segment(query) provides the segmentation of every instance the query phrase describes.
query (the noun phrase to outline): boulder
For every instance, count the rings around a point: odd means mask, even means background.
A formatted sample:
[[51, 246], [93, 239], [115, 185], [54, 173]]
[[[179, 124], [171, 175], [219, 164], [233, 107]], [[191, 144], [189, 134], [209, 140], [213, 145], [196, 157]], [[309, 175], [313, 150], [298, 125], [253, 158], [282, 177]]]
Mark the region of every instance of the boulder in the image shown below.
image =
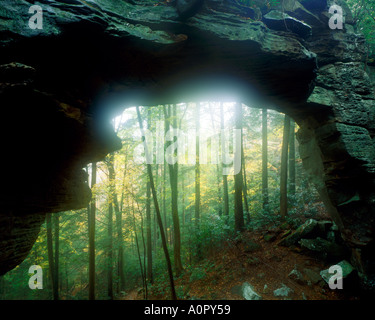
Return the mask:
[[[348, 276], [352, 273], [354, 269], [353, 267], [348, 261], [344, 260], [336, 264], [342, 268], [342, 277], [343, 279], [348, 278]], [[329, 272], [329, 267], [328, 269], [322, 270], [320, 273], [321, 276], [328, 285], [329, 283], [330, 278], [335, 274]]]
[[[315, 10], [311, 10], [299, 1], [293, 0], [283, 0], [282, 4], [278, 7], [278, 9], [291, 16], [310, 25], [310, 26], [315, 28], [319, 30], [322, 26], [322, 22], [316, 13]], [[313, 0], [313, 2], [316, 2], [320, 0], [318, 0]]]
[[283, 12], [274, 10], [266, 14], [263, 18], [263, 20], [267, 26], [271, 29], [279, 31], [290, 31], [299, 35], [304, 38], [309, 36], [312, 32], [312, 27], [307, 24], [294, 18]]
[[317, 221], [313, 219], [309, 219], [303, 224], [299, 227], [293, 232], [285, 238], [279, 242], [280, 245], [285, 246], [290, 246], [296, 244], [299, 239], [305, 238], [314, 231], [315, 231], [318, 225]]
[[344, 257], [347, 252], [346, 248], [335, 243], [324, 239], [319, 237], [318, 237], [314, 239], [302, 239], [298, 242], [301, 246], [301, 247], [320, 254], [324, 258], [331, 258]]
[[285, 285], [286, 284], [282, 284], [281, 287], [275, 290], [274, 291], [273, 293], [275, 297], [287, 297], [292, 293], [295, 291], [293, 290]]
[[269, 289], [267, 284], [265, 284], [263, 289], [263, 293], [266, 294], [270, 293], [269, 292]]
[[303, 275], [296, 267], [289, 273], [288, 277], [296, 282], [300, 284], [304, 284], [306, 283], [304, 279]]
[[319, 273], [319, 272], [313, 270], [308, 268], [304, 268], [303, 271], [304, 276], [307, 283], [316, 284], [323, 279], [321, 277]]
[[297, 283], [303, 285], [309, 285], [309, 286], [317, 284], [321, 281], [323, 281], [319, 272], [309, 268], [303, 268], [302, 266], [296, 265], [295, 265], [294, 269], [289, 273], [288, 277], [293, 280]]
[[262, 300], [262, 297], [258, 294], [255, 291], [252, 285], [247, 282], [244, 282], [242, 286], [242, 295], [245, 300]]

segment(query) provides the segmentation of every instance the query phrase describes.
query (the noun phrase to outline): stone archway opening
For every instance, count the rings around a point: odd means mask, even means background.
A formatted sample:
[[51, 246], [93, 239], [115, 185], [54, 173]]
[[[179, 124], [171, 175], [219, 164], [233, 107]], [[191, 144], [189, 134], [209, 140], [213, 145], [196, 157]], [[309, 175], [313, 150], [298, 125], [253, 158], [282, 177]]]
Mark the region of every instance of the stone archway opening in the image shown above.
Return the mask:
[[3, 55], [0, 61], [0, 101], [4, 122], [15, 121], [22, 139], [16, 138], [14, 131], [2, 126], [2, 136], [6, 137], [3, 147], [8, 156], [3, 158], [5, 191], [0, 194], [0, 274], [13, 268], [25, 258], [36, 238], [46, 213], [85, 207], [91, 197], [82, 168], [88, 163], [102, 159], [108, 153], [121, 147], [108, 121], [125, 106], [138, 105], [148, 106], [157, 104], [204, 100], [220, 97], [223, 86], [245, 104], [253, 104], [254, 94], [265, 99], [296, 120], [301, 129], [298, 135], [301, 157], [319, 193], [352, 253], [352, 261], [366, 287], [374, 288], [375, 261], [372, 252], [374, 244], [375, 209], [375, 125], [374, 89], [363, 65], [365, 61], [364, 38], [353, 31], [350, 11], [342, 0], [346, 21], [344, 30], [329, 29], [328, 0], [283, 1], [283, 10], [295, 22], [285, 27], [285, 18], [266, 15], [281, 8], [264, 8], [259, 19], [255, 17], [253, 9], [242, 11], [227, 1], [219, 5], [213, 0], [199, 9], [199, 14], [184, 22], [178, 22], [176, 8], [162, 5], [150, 14], [151, 7], [128, 3], [123, 4], [126, 14], [122, 14], [108, 2], [89, 6], [78, 1], [75, 7], [68, 4], [46, 2], [46, 30], [36, 32], [18, 27], [15, 12], [22, 12], [27, 19], [28, 2], [20, 1], [12, 7], [5, 2], [4, 9], [8, 12], [6, 30], [2, 30], [1, 42]]

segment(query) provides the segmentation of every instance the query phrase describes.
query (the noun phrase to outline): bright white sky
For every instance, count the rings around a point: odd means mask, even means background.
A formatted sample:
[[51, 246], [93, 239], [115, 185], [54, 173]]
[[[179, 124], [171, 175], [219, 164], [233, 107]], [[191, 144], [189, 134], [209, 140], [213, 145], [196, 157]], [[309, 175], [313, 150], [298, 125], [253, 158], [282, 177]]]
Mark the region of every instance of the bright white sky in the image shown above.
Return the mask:
[[[201, 107], [200, 120], [201, 130], [203, 131], [207, 130], [211, 131], [212, 127], [212, 118], [211, 114], [207, 112], [208, 102], [201, 102]], [[130, 119], [136, 117], [135, 106], [124, 110], [123, 113], [114, 119], [114, 129], [116, 130], [120, 124], [125, 122]], [[210, 107], [212, 111], [215, 124], [215, 130], [218, 130], [220, 127], [220, 103], [214, 102], [210, 102]], [[232, 116], [234, 108], [235, 102], [223, 102], [224, 110], [224, 121], [226, 125], [228, 120]], [[189, 106], [189, 108], [184, 116], [185, 120], [188, 114], [194, 112], [193, 106]], [[185, 103], [177, 104], [180, 108], [179, 113], [183, 112], [185, 108]], [[196, 127], [194, 121], [190, 121], [192, 122], [192, 127]]]

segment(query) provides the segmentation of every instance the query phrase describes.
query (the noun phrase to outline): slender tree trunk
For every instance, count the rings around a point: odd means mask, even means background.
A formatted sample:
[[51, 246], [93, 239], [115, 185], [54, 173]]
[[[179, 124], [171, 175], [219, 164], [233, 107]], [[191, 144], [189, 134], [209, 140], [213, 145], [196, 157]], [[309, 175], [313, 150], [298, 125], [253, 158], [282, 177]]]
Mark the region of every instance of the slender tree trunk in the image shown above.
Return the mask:
[[152, 244], [151, 223], [151, 191], [149, 179], [148, 178], [146, 189], [146, 233], [147, 241], [146, 239], [147, 245], [147, 276], [147, 280], [151, 283], [153, 283], [152, 262]]
[[49, 269], [50, 281], [53, 294], [53, 298], [55, 301], [57, 296], [56, 291], [55, 282], [55, 278], [54, 271], [55, 273], [54, 265], [53, 244], [52, 223], [51, 213], [48, 213], [46, 217], [47, 237], [47, 247], [48, 255]]
[[[154, 212], [151, 214], [152, 218], [152, 226], [153, 240], [153, 244], [152, 248], [155, 255], [156, 255], [157, 251], [157, 245], [159, 237], [159, 233], [157, 227], [157, 220], [155, 212]], [[161, 177], [161, 165], [160, 168], [160, 174], [159, 171], [159, 166], [160, 165], [156, 164], [156, 176], [155, 183], [157, 187], [158, 185], [157, 189], [158, 197], [161, 198], [162, 196], [162, 184], [157, 182], [160, 179], [159, 174]], [[150, 204], [151, 202], [151, 196], [150, 198]], [[151, 190], [150, 188], [150, 192], [151, 194]]]
[[[153, 244], [154, 242], [153, 249], [155, 255], [157, 254], [158, 246], [158, 240], [160, 236], [159, 231], [157, 227], [157, 219], [155, 211], [154, 211], [152, 215], [152, 219], [153, 221], [152, 225], [154, 238]], [[158, 178], [159, 180], [160, 178], [159, 189], [158, 187], [159, 191], [158, 195], [162, 200], [163, 194], [163, 188], [162, 173], [163, 167], [161, 164], [159, 167], [158, 163], [156, 166], [157, 170], [156, 170]], [[151, 188], [150, 191], [151, 193]], [[151, 202], [151, 197], [150, 200]]]
[[[153, 218], [153, 225], [154, 243], [153, 249], [154, 251], [155, 256], [157, 253], [158, 245], [157, 247], [159, 236], [160, 238], [159, 232], [157, 228], [157, 218], [155, 213], [154, 211]], [[162, 196], [161, 192], [160, 191], [160, 196]]]
[[65, 264], [65, 281], [66, 289], [67, 293], [69, 289], [69, 281], [68, 270], [68, 266], [66, 261]]
[[[219, 150], [217, 150], [216, 159], [217, 164], [216, 165], [217, 182], [218, 200], [218, 204], [220, 204], [218, 208], [218, 215], [221, 216], [222, 214], [222, 195], [220, 182], [221, 182], [220, 166], [219, 163], [220, 162], [219, 158]], [[216, 129], [214, 119], [214, 110], [212, 110], [211, 105], [209, 105], [209, 109], [211, 117], [212, 128], [214, 133], [216, 133]], [[212, 153], [211, 156], [213, 157]]]
[[[196, 123], [196, 152], [195, 173], [195, 227], [197, 232], [199, 232], [200, 226], [200, 102], [196, 102], [196, 113], [195, 117]], [[197, 249], [196, 247], [197, 255], [197, 256], [198, 261], [201, 257], [201, 250], [200, 241], [197, 241]]]
[[280, 215], [284, 220], [288, 212], [287, 203], [287, 184], [288, 150], [288, 146], [290, 131], [290, 120], [289, 116], [285, 115], [284, 122], [283, 138], [282, 147], [281, 163], [280, 182]]
[[[90, 211], [89, 216], [89, 300], [95, 300], [95, 230], [96, 208], [96, 199], [95, 195], [93, 195], [91, 203]], [[92, 165], [91, 188], [93, 188], [96, 183], [96, 165], [95, 161]]]
[[60, 285], [59, 266], [59, 253], [60, 255], [59, 244], [60, 230], [59, 226], [60, 214], [55, 212], [54, 217], [54, 223], [55, 233], [54, 237], [55, 249], [55, 254], [54, 259], [55, 257], [54, 266], [54, 275], [55, 291], [55, 295], [54, 299], [59, 301], [59, 289]]
[[200, 102], [196, 103], [196, 152], [195, 173], [195, 223], [198, 229], [199, 226], [200, 216], [200, 143], [199, 139], [200, 131]]
[[[151, 283], [153, 283], [152, 260], [152, 244], [151, 223], [151, 190], [150, 185], [149, 178], [147, 178], [146, 193], [146, 234], [147, 240], [146, 238], [147, 264], [147, 280]], [[147, 112], [147, 128], [150, 129], [150, 109], [148, 109]]]
[[110, 195], [108, 203], [108, 262], [107, 270], [108, 274], [108, 296], [112, 301], [113, 299], [113, 238], [112, 240], [113, 234], [113, 206], [112, 202], [111, 195]]
[[184, 173], [181, 169], [181, 181], [182, 199], [182, 225], [185, 226], [186, 219], [185, 214], [185, 191], [184, 193], [185, 188]]
[[115, 210], [116, 214], [116, 221], [118, 248], [118, 266], [119, 286], [119, 291], [123, 291], [125, 287], [124, 263], [124, 261], [123, 242], [122, 227], [122, 215], [121, 211], [117, 212], [116, 208]]
[[108, 230], [107, 238], [108, 236], [107, 260], [107, 292], [109, 299], [113, 300], [113, 213], [115, 190], [114, 167], [114, 154], [112, 153], [108, 155], [108, 159], [107, 164], [109, 180], [108, 201]]
[[248, 201], [247, 196], [247, 188], [246, 169], [245, 160], [243, 146], [243, 141], [242, 139], [241, 154], [241, 161], [243, 169], [243, 196], [245, 211], [247, 223], [251, 222], [250, 221], [250, 217]]
[[267, 116], [268, 112], [266, 108], [263, 108], [262, 111], [262, 195], [263, 209], [267, 209], [269, 201], [268, 190], [268, 145], [267, 147], [268, 133]]
[[163, 214], [165, 230], [165, 236], [167, 240], [168, 238], [168, 226], [167, 222], [166, 205], [166, 170], [167, 166], [165, 158], [164, 157], [163, 175], [163, 196], [162, 200], [163, 208]]
[[[166, 203], [167, 185], [166, 180], [167, 166], [166, 157], [164, 156], [163, 177], [163, 214], [165, 230], [165, 236], [167, 240], [169, 239], [168, 228], [167, 208]], [[168, 117], [169, 117], [167, 112], [165, 106], [163, 106], [164, 118], [164, 129], [165, 137], [169, 129], [169, 121]], [[164, 144], [164, 155], [166, 155], [167, 145], [166, 141]]]
[[132, 240], [132, 254], [135, 255], [136, 255], [136, 250], [135, 237], [133, 233]]
[[[223, 192], [224, 208], [223, 213], [224, 211], [224, 216], [228, 218], [229, 216], [229, 203], [228, 186], [227, 175], [222, 174], [223, 180]], [[225, 127], [224, 122], [224, 114], [223, 105], [224, 104], [220, 103], [221, 127], [221, 140], [222, 160], [222, 164], [223, 168], [225, 166], [224, 155], [226, 148], [226, 146], [224, 132]]]
[[[235, 227], [235, 231], [240, 232], [244, 230], [243, 204], [242, 199], [243, 187], [242, 164], [240, 162], [240, 167], [238, 173], [234, 175], [234, 186], [235, 190], [234, 199], [234, 209]], [[235, 110], [235, 125], [236, 129], [241, 130], [241, 140], [242, 140], [242, 103], [236, 103]], [[240, 145], [236, 145], [237, 153], [236, 151], [235, 157], [241, 157], [241, 152], [237, 152], [241, 147], [241, 143], [240, 141]]]
[[4, 276], [0, 276], [0, 299], [4, 299], [6, 294], [6, 290], [5, 285]]
[[218, 193], [217, 197], [219, 205], [218, 208], [218, 215], [221, 216], [222, 216], [223, 212], [223, 208], [222, 204], [223, 200], [222, 198], [221, 181], [221, 177], [219, 160], [216, 168], [217, 180], [217, 187]]
[[[133, 222], [133, 230], [136, 246], [138, 259], [140, 267], [140, 271], [142, 280], [143, 288], [145, 289], [147, 284], [146, 285], [146, 281], [144, 271], [142, 264], [141, 256], [140, 251], [138, 238], [136, 230], [136, 222], [134, 208], [134, 204], [132, 199], [132, 204]], [[146, 298], [146, 294], [144, 294], [144, 298]], [[147, 291], [143, 291], [145, 292]]]
[[141, 233], [143, 248], [143, 264], [144, 272], [143, 270], [144, 278], [144, 289], [145, 289], [144, 293], [144, 297], [147, 301], [148, 295], [148, 287], [147, 280], [146, 261], [146, 246], [144, 232], [144, 221], [142, 212], [139, 208], [138, 201], [137, 204], [138, 207], [141, 220]]
[[[151, 189], [154, 202], [155, 209], [157, 216], [160, 232], [162, 238], [163, 250], [165, 255], [167, 267], [170, 283], [171, 293], [171, 297], [173, 300], [177, 300], [174, 283], [172, 267], [167, 245], [166, 239], [165, 235], [162, 221], [158, 202], [157, 195], [153, 179], [152, 170], [151, 164], [147, 164], [147, 168]], [[140, 114], [139, 107], [136, 107], [137, 115], [141, 131], [144, 137], [142, 119]], [[144, 144], [146, 156], [148, 153], [147, 144]], [[145, 141], [143, 137], [143, 142]]]
[[109, 180], [113, 182], [109, 184], [111, 188], [110, 192], [113, 200], [113, 205], [115, 212], [116, 224], [117, 236], [118, 258], [117, 271], [119, 279], [118, 287], [118, 291], [124, 291], [125, 286], [124, 263], [123, 241], [122, 226], [122, 217], [125, 186], [125, 181], [127, 169], [127, 157], [125, 156], [124, 168], [124, 172], [122, 186], [120, 204], [118, 203], [118, 199], [116, 190], [115, 177], [114, 158], [114, 154], [109, 154], [108, 170], [109, 172]]
[[[178, 161], [171, 167], [173, 170], [173, 176], [172, 199], [172, 212], [174, 235], [174, 257], [176, 266], [175, 271], [177, 277], [181, 275], [183, 269], [181, 257], [181, 236], [179, 216], [178, 207]], [[172, 108], [173, 112], [173, 125], [176, 135], [178, 130], [177, 121], [177, 106], [173, 104]], [[175, 156], [178, 156], [177, 149], [175, 151]], [[175, 142], [179, 139], [175, 136]]]
[[290, 127], [291, 127], [290, 133], [289, 152], [289, 182], [290, 194], [294, 196], [295, 196], [296, 192], [296, 170], [295, 141], [295, 122], [291, 119]]
[[[169, 170], [170, 181], [171, 189], [171, 206], [172, 210], [173, 232], [173, 241], [174, 259], [176, 276], [178, 277], [181, 273], [183, 269], [181, 259], [181, 242], [180, 225], [178, 211], [178, 161], [174, 164], [168, 164]], [[170, 122], [168, 118], [173, 117], [173, 125], [175, 130], [177, 126], [177, 114], [176, 105], [172, 105], [172, 112], [170, 106], [168, 114], [165, 106], [164, 109], [166, 121], [166, 128], [170, 129]], [[172, 144], [169, 140], [167, 143], [167, 148]], [[174, 142], [176, 142], [178, 138], [174, 137]], [[175, 156], [178, 154], [175, 152]]]

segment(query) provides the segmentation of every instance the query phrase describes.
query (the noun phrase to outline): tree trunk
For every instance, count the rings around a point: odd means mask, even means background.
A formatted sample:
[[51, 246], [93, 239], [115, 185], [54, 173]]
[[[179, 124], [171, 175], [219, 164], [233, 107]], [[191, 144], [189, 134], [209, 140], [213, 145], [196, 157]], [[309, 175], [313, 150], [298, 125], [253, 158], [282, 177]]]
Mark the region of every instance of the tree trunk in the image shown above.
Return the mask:
[[115, 190], [114, 167], [114, 154], [110, 153], [108, 156], [107, 166], [108, 170], [109, 183], [108, 198], [108, 235], [107, 233], [108, 239], [108, 249], [107, 255], [108, 253], [107, 270], [107, 293], [109, 298], [113, 301], [113, 218], [114, 196]]
[[[157, 253], [157, 245], [159, 237], [159, 232], [157, 228], [157, 220], [155, 212], [152, 215], [152, 223], [151, 228], [152, 226], [153, 240], [153, 244], [152, 248], [155, 256]], [[162, 195], [162, 183], [159, 183], [158, 185], [158, 179], [160, 179], [159, 174], [161, 177], [161, 167], [163, 166], [160, 166], [160, 175], [159, 172], [159, 164], [156, 164], [156, 176], [155, 181], [156, 186], [160, 185], [159, 186], [159, 188], [157, 186], [158, 198], [159, 196], [161, 199]], [[151, 195], [150, 197], [150, 204], [151, 202]], [[150, 188], [150, 192], [151, 194], [151, 190]]]
[[53, 294], [53, 298], [55, 301], [57, 296], [56, 291], [55, 282], [55, 278], [54, 271], [55, 273], [54, 265], [53, 244], [52, 223], [51, 213], [48, 213], [46, 216], [47, 237], [47, 249], [48, 253], [49, 271], [50, 281]]
[[196, 103], [196, 152], [195, 173], [195, 223], [198, 229], [199, 226], [200, 214], [200, 143], [199, 139], [200, 129], [200, 102]]
[[108, 262], [107, 268], [108, 276], [108, 296], [112, 301], [113, 299], [113, 238], [112, 240], [113, 232], [113, 207], [111, 193], [108, 200]]
[[145, 239], [144, 232], [144, 223], [143, 214], [141, 210], [139, 210], [141, 221], [141, 233], [143, 249], [143, 265], [144, 283], [144, 297], [147, 301], [148, 297], [148, 292], [147, 275], [146, 264], [147, 264], [146, 260], [146, 256], [147, 252]]
[[[168, 165], [166, 161], [166, 157], [164, 156], [163, 177], [163, 214], [165, 230], [165, 235], [166, 239], [169, 239], [168, 228], [167, 205], [166, 207], [167, 182], [166, 184], [167, 177], [166, 179], [167, 171], [167, 167]], [[164, 120], [164, 134], [166, 135], [169, 129], [169, 123], [168, 114], [166, 111], [165, 106], [163, 106]], [[167, 145], [166, 141], [164, 144], [164, 155], [166, 155]]]
[[[240, 167], [238, 173], [234, 175], [234, 186], [235, 190], [234, 199], [234, 207], [235, 229], [236, 232], [240, 232], [244, 230], [243, 204], [242, 200], [243, 188], [242, 164], [240, 163]], [[241, 131], [241, 140], [242, 140], [242, 103], [236, 103], [235, 110], [235, 128]], [[235, 157], [241, 157], [241, 151], [238, 149], [241, 149], [241, 141], [240, 145], [236, 145], [236, 152]]]
[[[170, 180], [171, 192], [171, 205], [172, 211], [173, 233], [173, 241], [174, 259], [176, 276], [178, 277], [181, 273], [183, 269], [181, 259], [181, 242], [180, 225], [178, 211], [178, 161], [174, 164], [168, 164]], [[164, 106], [164, 110], [166, 117], [166, 128], [169, 130], [171, 126], [169, 118], [173, 115], [173, 128], [177, 130], [177, 109], [176, 105], [172, 105], [172, 111], [170, 105], [168, 114]], [[166, 142], [168, 148], [172, 144], [171, 141]], [[174, 142], [178, 139], [175, 137]], [[175, 156], [178, 154], [175, 152]]]
[[69, 281], [68, 270], [68, 266], [66, 261], [65, 264], [65, 277], [66, 291], [70, 290], [69, 289]]
[[296, 174], [295, 143], [295, 124], [294, 120], [291, 119], [290, 127], [291, 127], [290, 133], [289, 158], [289, 182], [290, 194], [295, 197], [296, 191]]
[[268, 148], [267, 144], [268, 136], [268, 131], [267, 116], [268, 112], [266, 108], [263, 108], [262, 111], [262, 196], [263, 208], [264, 210], [268, 209], [269, 200], [268, 191]]
[[59, 242], [60, 230], [59, 226], [60, 214], [55, 212], [54, 217], [54, 226], [55, 232], [54, 236], [55, 250], [55, 254], [54, 259], [55, 257], [54, 266], [54, 275], [55, 291], [55, 295], [54, 299], [59, 301], [59, 289], [60, 285], [59, 266], [59, 256], [60, 252], [59, 247]]
[[165, 236], [168, 240], [168, 226], [167, 222], [166, 205], [166, 170], [167, 166], [165, 158], [164, 157], [163, 175], [163, 196], [162, 200], [163, 208], [163, 214], [165, 230]]
[[[218, 210], [218, 215], [221, 216], [222, 214], [222, 197], [221, 186], [220, 181], [221, 183], [220, 164], [219, 166], [220, 161], [219, 158], [220, 158], [219, 154], [219, 150], [217, 148], [216, 159], [216, 166], [217, 182], [218, 202], [219, 205]], [[214, 119], [215, 110], [212, 110], [211, 105], [209, 105], [209, 110], [211, 117], [212, 128], [214, 133], [216, 133], [216, 129]], [[212, 152], [211, 155], [213, 157]]]
[[5, 283], [4, 276], [0, 276], [0, 298], [1, 300], [5, 299], [6, 294]]
[[[146, 240], [147, 262], [147, 280], [151, 283], [153, 283], [152, 260], [152, 244], [151, 223], [151, 190], [150, 185], [149, 178], [147, 178], [146, 191]], [[147, 128], [150, 129], [150, 109], [148, 109], [147, 112]]]
[[290, 120], [289, 116], [285, 115], [284, 122], [283, 138], [282, 147], [281, 161], [280, 182], [280, 214], [282, 219], [285, 219], [288, 211], [287, 202], [287, 171], [288, 163], [288, 146], [290, 131]]
[[182, 199], [182, 225], [184, 228], [185, 224], [185, 219], [186, 221], [185, 212], [185, 191], [184, 193], [185, 188], [184, 173], [182, 169], [181, 171], [181, 181]]
[[153, 283], [152, 262], [152, 244], [151, 223], [151, 192], [150, 183], [151, 182], [147, 181], [146, 190], [146, 237], [147, 264], [147, 280], [151, 283]]
[[142, 264], [141, 256], [140, 251], [138, 238], [136, 230], [136, 222], [134, 206], [133, 199], [132, 200], [132, 204], [133, 222], [133, 231], [136, 245], [138, 261], [139, 261], [140, 271], [142, 280], [143, 288], [145, 289], [144, 292], [144, 298], [146, 298], [146, 286], [147, 286], [144, 272]]
[[[199, 139], [200, 131], [200, 102], [196, 102], [196, 112], [195, 116], [196, 124], [196, 151], [195, 174], [195, 224], [196, 232], [199, 232], [200, 226], [200, 143]], [[197, 259], [200, 260], [201, 256], [201, 248], [200, 243], [201, 242], [197, 241], [197, 246], [196, 250], [197, 254]]]
[[250, 222], [250, 218], [249, 207], [247, 197], [247, 188], [246, 169], [245, 160], [243, 146], [243, 141], [241, 138], [242, 143], [241, 150], [241, 161], [243, 169], [243, 198], [245, 210], [246, 219], [248, 224]]
[[117, 238], [118, 254], [118, 258], [117, 271], [119, 279], [118, 291], [124, 291], [125, 286], [124, 263], [123, 241], [122, 226], [122, 218], [124, 195], [125, 181], [127, 169], [127, 158], [125, 155], [124, 171], [121, 194], [120, 204], [119, 206], [117, 194], [115, 186], [115, 177], [114, 161], [111, 160], [113, 155], [109, 154], [110, 159], [108, 168], [109, 172], [109, 180], [114, 182], [114, 183], [110, 185], [112, 189], [111, 191], [115, 213], [116, 222]]
[[122, 213], [119, 209], [119, 211], [116, 210], [116, 206], [115, 204], [116, 225], [117, 232], [118, 252], [118, 266], [119, 286], [119, 291], [124, 291], [125, 285], [124, 264], [123, 240], [122, 229]]
[[[95, 300], [95, 230], [96, 208], [96, 198], [93, 194], [89, 215], [89, 300]], [[95, 161], [92, 165], [91, 188], [92, 189], [96, 183], [96, 165]]]
[[[224, 209], [223, 207], [224, 216], [228, 218], [229, 216], [229, 203], [228, 186], [227, 175], [223, 174], [222, 174], [223, 180], [223, 191]], [[225, 166], [224, 155], [226, 148], [226, 146], [224, 132], [225, 127], [224, 122], [224, 114], [223, 105], [224, 104], [220, 103], [221, 127], [221, 140], [222, 160], [222, 164], [223, 168]]]
[[[152, 174], [152, 169], [151, 164], [147, 164], [147, 170], [149, 178], [155, 209], [157, 216], [163, 246], [163, 250], [165, 255], [167, 267], [170, 283], [171, 293], [171, 297], [173, 300], [177, 300], [174, 283], [172, 267], [167, 245], [166, 239], [165, 235], [162, 221], [155, 187]], [[143, 136], [143, 143], [144, 141], [144, 137], [142, 120], [140, 112], [138, 107], [136, 107], [139, 125]], [[148, 154], [147, 144], [144, 142], [145, 149], [145, 153]]]

